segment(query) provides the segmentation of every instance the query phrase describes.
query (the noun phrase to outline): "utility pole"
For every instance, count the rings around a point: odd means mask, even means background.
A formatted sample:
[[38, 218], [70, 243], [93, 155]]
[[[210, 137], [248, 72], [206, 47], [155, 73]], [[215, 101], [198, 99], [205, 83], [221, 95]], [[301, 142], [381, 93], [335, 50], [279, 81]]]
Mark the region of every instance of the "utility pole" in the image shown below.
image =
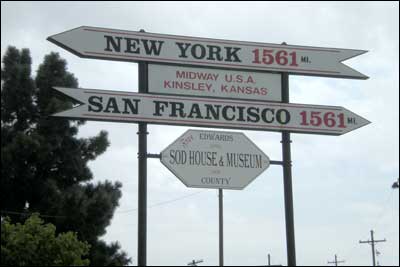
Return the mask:
[[283, 266], [281, 265], [271, 265], [271, 257], [269, 253], [268, 255], [268, 265], [266, 266]]
[[191, 266], [197, 266], [198, 263], [202, 263], [204, 261], [202, 260], [196, 260], [198, 261], [194, 260], [190, 262], [186, 265]]
[[335, 266], [338, 266], [338, 263], [344, 263], [345, 261], [344, 260], [340, 261], [338, 261], [337, 256], [335, 253], [335, 260], [332, 262], [328, 261], [328, 264], [335, 264]]
[[375, 243], [384, 242], [386, 242], [386, 239], [380, 240], [374, 240], [374, 231], [372, 230], [370, 231], [371, 235], [371, 241], [369, 240], [365, 241], [361, 241], [360, 239], [359, 243], [366, 243], [371, 244], [372, 250], [372, 256], [373, 262], [373, 266], [376, 266], [375, 249]]

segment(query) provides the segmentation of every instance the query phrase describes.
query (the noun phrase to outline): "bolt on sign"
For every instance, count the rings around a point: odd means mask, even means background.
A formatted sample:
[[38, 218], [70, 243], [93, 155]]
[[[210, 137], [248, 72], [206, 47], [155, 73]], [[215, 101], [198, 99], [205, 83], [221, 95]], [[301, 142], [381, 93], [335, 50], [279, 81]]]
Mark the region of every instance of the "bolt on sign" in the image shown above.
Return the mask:
[[212, 99], [195, 97], [163, 96], [116, 91], [54, 87], [58, 91], [75, 99], [82, 104], [72, 109], [55, 114], [53, 116], [81, 119], [105, 121], [128, 122], [144, 122], [158, 124], [179, 125], [203, 127], [212, 127], [238, 129], [274, 131], [288, 131], [300, 133], [305, 133], [335, 135], [341, 135], [370, 123], [369, 121], [342, 107], [313, 105], [291, 104], [242, 100]]
[[269, 158], [248, 138], [243, 133], [235, 132], [209, 131], [205, 130], [189, 130], [180, 137], [165, 149], [161, 153], [161, 162], [188, 187], [202, 188], [227, 189], [243, 189], [258, 176], [269, 167]]
[[343, 61], [368, 52], [362, 50], [301, 46], [225, 40], [149, 33], [82, 26], [77, 28], [51, 36], [47, 40], [83, 58], [91, 58], [108, 60], [157, 62], [184, 65], [191, 65], [233, 69], [252, 70], [275, 72], [285, 72], [293, 74], [358, 79], [368, 79], [365, 75], [343, 64]]
[[148, 68], [149, 76], [149, 93], [158, 94], [198, 96], [201, 97], [241, 99], [269, 101], [281, 101], [281, 75], [277, 74], [254, 72], [198, 68], [178, 66], [162, 65], [149, 64]]

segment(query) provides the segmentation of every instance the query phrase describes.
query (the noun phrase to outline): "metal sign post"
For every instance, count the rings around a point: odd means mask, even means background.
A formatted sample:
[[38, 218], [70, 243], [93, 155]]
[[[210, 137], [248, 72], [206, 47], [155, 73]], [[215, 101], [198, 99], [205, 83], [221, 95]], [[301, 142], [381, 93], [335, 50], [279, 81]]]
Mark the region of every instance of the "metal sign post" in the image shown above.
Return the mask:
[[[288, 266], [296, 266], [295, 240], [294, 225], [293, 202], [292, 179], [292, 172], [291, 168], [292, 164], [291, 160], [290, 133], [287, 131], [282, 131], [282, 149], [283, 171], [284, 188], [285, 210], [286, 230], [287, 252], [287, 262]], [[282, 99], [283, 103], [289, 103], [289, 75], [285, 73], [282, 73]]]
[[[147, 122], [140, 122], [138, 125], [138, 194], [138, 249], [138, 266], [147, 266], [147, 133]], [[147, 93], [148, 83], [148, 74], [147, 70], [148, 64], [145, 62], [139, 62], [139, 93]]]
[[219, 266], [224, 266], [224, 254], [223, 235], [223, 189], [218, 189], [219, 195]]

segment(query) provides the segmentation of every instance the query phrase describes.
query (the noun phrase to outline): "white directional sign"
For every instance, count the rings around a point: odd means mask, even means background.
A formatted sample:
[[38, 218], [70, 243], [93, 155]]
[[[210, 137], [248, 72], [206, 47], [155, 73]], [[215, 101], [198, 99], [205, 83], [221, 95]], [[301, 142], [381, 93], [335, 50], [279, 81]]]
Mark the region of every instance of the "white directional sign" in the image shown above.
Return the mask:
[[370, 123], [369, 121], [342, 107], [313, 105], [275, 103], [273, 102], [244, 101], [221, 99], [211, 99], [195, 97], [163, 96], [116, 91], [85, 89], [79, 89], [55, 87], [55, 89], [83, 103], [72, 109], [58, 113], [52, 116], [91, 120], [126, 122], [145, 122], [157, 124], [180, 125], [194, 126], [273, 131], [287, 131], [291, 132], [336, 135], [341, 135]]
[[277, 74], [254, 72], [199, 68], [176, 66], [149, 64], [148, 68], [149, 74], [149, 93], [176, 95], [201, 96], [203, 97], [241, 99], [245, 99], [269, 101], [281, 101], [281, 75]]
[[140, 61], [159, 62], [186, 65], [208, 66], [218, 68], [268, 71], [277, 72], [286, 72], [295, 74], [306, 75], [360, 79], [367, 79], [368, 77], [345, 65], [341, 62], [362, 54], [368, 51], [359, 50], [286, 45], [263, 43], [234, 41], [215, 39], [170, 35], [82, 26], [65, 32], [50, 36], [48, 40], [81, 57], [110, 60], [129, 61]]
[[243, 133], [199, 130], [189, 130], [173, 143], [161, 152], [161, 162], [184, 183], [187, 187], [208, 188], [235, 189], [242, 189], [269, 167], [269, 158], [249, 139]]

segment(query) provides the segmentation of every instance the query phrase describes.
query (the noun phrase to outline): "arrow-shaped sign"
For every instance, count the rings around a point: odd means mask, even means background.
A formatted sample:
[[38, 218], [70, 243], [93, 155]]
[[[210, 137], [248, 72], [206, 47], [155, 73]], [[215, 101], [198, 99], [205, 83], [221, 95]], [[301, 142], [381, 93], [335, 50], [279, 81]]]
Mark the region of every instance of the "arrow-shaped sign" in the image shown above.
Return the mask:
[[178, 125], [205, 127], [274, 131], [288, 131], [292, 132], [334, 135], [341, 135], [370, 123], [369, 121], [342, 107], [332, 106], [292, 104], [250, 101], [245, 101], [171, 96], [161, 96], [126, 92], [88, 89], [79, 89], [55, 87], [55, 89], [83, 103], [72, 109], [58, 113], [52, 116], [66, 117], [73, 119], [125, 122], [145, 122], [157, 124]]
[[48, 37], [48, 40], [80, 57], [89, 58], [137, 62], [142, 61], [167, 63], [183, 65], [192, 65], [231, 69], [256, 70], [274, 72], [285, 72], [294, 74], [305, 75], [359, 79], [367, 79], [368, 77], [343, 64], [343, 61], [368, 52], [363, 50], [358, 50], [314, 47], [235, 41], [149, 33], [82, 26], [71, 30]]

